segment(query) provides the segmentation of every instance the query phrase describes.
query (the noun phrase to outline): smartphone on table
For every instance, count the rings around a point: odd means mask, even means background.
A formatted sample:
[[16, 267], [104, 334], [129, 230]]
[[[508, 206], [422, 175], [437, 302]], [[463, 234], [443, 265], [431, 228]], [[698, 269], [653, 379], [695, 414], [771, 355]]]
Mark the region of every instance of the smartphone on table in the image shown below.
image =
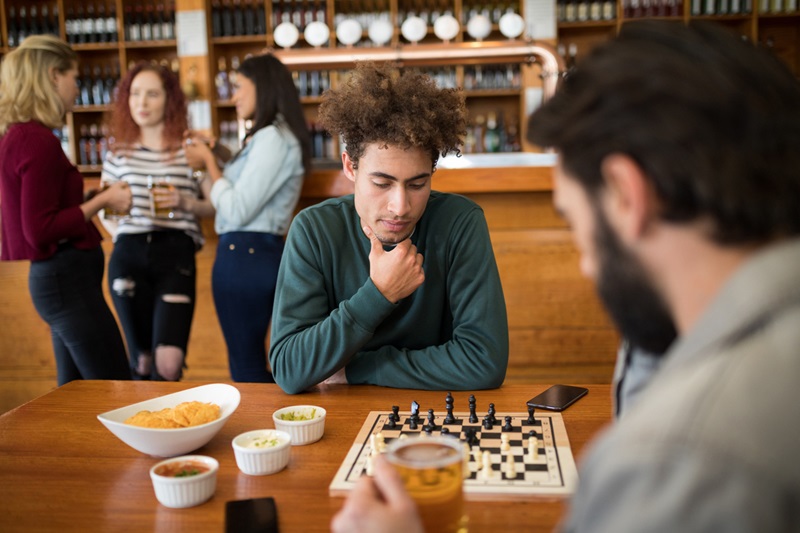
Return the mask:
[[589, 392], [587, 388], [559, 384], [552, 386], [543, 392], [528, 401], [527, 405], [531, 407], [557, 411], [562, 411], [574, 403]]
[[225, 533], [278, 533], [277, 513], [275, 503], [272, 497], [230, 501], [226, 502], [225, 519]]

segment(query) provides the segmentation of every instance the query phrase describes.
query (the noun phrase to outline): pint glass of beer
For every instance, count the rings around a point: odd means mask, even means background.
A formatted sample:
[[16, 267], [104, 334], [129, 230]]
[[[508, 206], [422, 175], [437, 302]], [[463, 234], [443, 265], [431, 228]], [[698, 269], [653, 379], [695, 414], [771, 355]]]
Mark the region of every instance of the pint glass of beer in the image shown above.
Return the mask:
[[463, 500], [463, 446], [459, 439], [450, 437], [413, 437], [405, 439], [397, 439], [390, 444], [386, 458], [398, 471], [406, 488], [418, 507], [425, 530], [430, 532], [463, 533], [467, 531]]
[[148, 176], [148, 189], [150, 190], [151, 210], [151, 215], [156, 218], [173, 218], [174, 216], [173, 208], [165, 205], [158, 201], [157, 195], [158, 197], [157, 191], [167, 191], [174, 190], [174, 186], [170, 182], [170, 178], [158, 178], [154, 179], [152, 176]]

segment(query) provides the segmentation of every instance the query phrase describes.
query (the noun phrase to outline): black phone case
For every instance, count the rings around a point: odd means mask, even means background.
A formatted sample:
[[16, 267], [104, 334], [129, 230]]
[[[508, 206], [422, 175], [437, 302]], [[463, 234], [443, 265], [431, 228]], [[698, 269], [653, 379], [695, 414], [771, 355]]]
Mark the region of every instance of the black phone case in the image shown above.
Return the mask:
[[588, 389], [580, 387], [565, 385], [554, 385], [535, 397], [528, 401], [527, 405], [531, 407], [557, 411], [562, 411], [571, 405], [580, 398], [587, 394]]
[[277, 512], [274, 499], [270, 497], [230, 501], [226, 502], [225, 523], [225, 533], [278, 533]]

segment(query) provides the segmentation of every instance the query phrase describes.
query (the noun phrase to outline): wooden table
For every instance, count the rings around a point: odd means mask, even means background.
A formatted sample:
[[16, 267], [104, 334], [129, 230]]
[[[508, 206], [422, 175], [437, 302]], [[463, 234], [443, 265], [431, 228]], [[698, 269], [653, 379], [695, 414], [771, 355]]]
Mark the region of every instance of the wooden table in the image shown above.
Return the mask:
[[[328, 486], [369, 411], [389, 409], [398, 404], [404, 411], [413, 399], [424, 405], [440, 405], [443, 410], [445, 393], [363, 386], [324, 386], [303, 395], [287, 396], [276, 385], [236, 384], [242, 395], [240, 406], [213, 440], [195, 453], [213, 456], [220, 464], [216, 494], [209, 502], [193, 508], [176, 510], [161, 506], [156, 500], [147, 470], [160, 459], [143, 455], [124, 444], [102, 426], [95, 416], [105, 411], [195, 386], [187, 383], [76, 381], [57, 389], [0, 417], [0, 531], [94, 531], [219, 532], [224, 530], [224, 507], [227, 500], [272, 496], [276, 499], [281, 533], [328, 531], [331, 518], [341, 506], [344, 499], [328, 497]], [[274, 427], [270, 414], [279, 407], [307, 403], [323, 406], [328, 412], [323, 440], [310, 446], [293, 447], [289, 467], [276, 475], [257, 477], [241, 474], [236, 465], [230, 440], [246, 430]], [[550, 531], [558, 521], [565, 504], [557, 500], [528, 502], [492, 502], [466, 503], [471, 533], [495, 531]], [[590, 393], [563, 413], [574, 455], [578, 459], [587, 442], [610, 418], [610, 393], [608, 385], [589, 385]], [[525, 411], [525, 401], [547, 388], [543, 385], [509, 385], [496, 390], [474, 392], [481, 412], [493, 401], [498, 412]], [[466, 406], [469, 392], [454, 392], [456, 411]]]

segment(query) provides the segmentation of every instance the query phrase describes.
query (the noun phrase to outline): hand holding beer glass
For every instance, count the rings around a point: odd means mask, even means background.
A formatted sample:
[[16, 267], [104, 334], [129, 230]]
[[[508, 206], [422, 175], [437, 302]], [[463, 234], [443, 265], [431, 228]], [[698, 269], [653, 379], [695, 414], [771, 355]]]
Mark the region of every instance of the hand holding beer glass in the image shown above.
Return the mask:
[[103, 184], [102, 188], [99, 194], [104, 197], [104, 218], [111, 220], [118, 219], [128, 215], [132, 204], [132, 194], [127, 182], [121, 181], [111, 184]]
[[160, 178], [154, 178], [149, 175], [147, 181], [151, 199], [151, 215], [155, 218], [165, 218], [172, 219], [175, 215], [175, 210], [180, 209], [181, 197], [179, 191], [170, 182], [170, 177]]
[[386, 458], [397, 470], [407, 491], [417, 505], [426, 532], [463, 533], [467, 531], [463, 500], [463, 445], [459, 439], [450, 437], [417, 437], [405, 439], [397, 439], [390, 444]]

